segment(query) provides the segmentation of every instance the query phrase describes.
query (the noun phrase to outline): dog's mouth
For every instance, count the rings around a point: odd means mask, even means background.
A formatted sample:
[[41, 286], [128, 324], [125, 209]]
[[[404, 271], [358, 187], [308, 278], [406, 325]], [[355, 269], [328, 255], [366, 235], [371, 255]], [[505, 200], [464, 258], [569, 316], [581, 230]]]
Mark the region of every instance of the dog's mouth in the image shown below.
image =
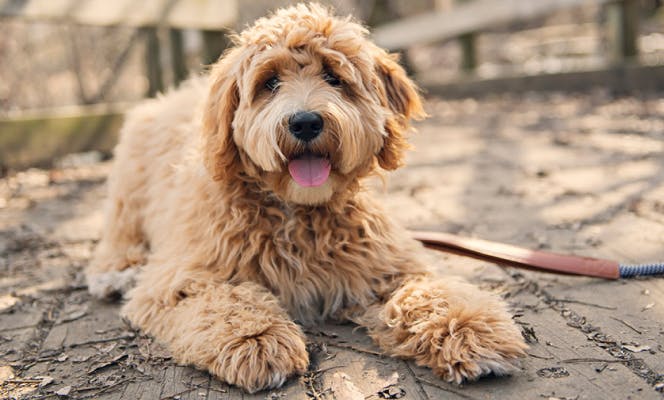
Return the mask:
[[313, 153], [309, 151], [305, 152], [291, 159], [288, 164], [288, 169], [291, 177], [297, 184], [303, 187], [317, 187], [322, 185], [328, 180], [331, 170], [331, 164], [328, 158], [322, 155]]

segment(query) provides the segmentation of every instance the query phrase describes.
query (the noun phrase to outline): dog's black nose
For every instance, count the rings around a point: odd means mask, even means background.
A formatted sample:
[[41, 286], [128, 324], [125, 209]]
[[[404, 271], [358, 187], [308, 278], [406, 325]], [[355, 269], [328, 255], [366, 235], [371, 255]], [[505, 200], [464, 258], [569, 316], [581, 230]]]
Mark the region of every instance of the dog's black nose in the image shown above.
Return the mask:
[[324, 123], [320, 114], [316, 112], [297, 112], [290, 117], [289, 122], [289, 130], [294, 136], [300, 140], [307, 142], [312, 140], [318, 136], [322, 132]]

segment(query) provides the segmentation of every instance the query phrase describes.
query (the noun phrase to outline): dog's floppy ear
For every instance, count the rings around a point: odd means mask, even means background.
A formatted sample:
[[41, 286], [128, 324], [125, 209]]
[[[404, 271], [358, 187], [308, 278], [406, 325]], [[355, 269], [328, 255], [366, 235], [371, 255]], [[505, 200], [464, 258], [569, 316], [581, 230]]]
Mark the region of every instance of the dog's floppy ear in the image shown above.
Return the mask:
[[234, 142], [232, 124], [239, 101], [239, 93], [235, 71], [240, 55], [241, 49], [236, 47], [227, 52], [210, 71], [211, 86], [207, 101], [204, 108], [202, 134], [204, 139], [203, 144], [204, 163], [214, 180], [221, 180], [230, 175], [235, 171], [239, 162], [239, 152]]
[[409, 148], [405, 135], [410, 126], [410, 120], [423, 118], [426, 114], [423, 109], [421, 99], [416, 86], [407, 75], [405, 71], [398, 63], [398, 54], [389, 54], [382, 50], [378, 50], [375, 59], [377, 73], [384, 89], [379, 91], [383, 105], [388, 108], [391, 112], [386, 121], [385, 128], [387, 135], [383, 146], [377, 157], [380, 166], [387, 170], [395, 170], [403, 164], [403, 152]]

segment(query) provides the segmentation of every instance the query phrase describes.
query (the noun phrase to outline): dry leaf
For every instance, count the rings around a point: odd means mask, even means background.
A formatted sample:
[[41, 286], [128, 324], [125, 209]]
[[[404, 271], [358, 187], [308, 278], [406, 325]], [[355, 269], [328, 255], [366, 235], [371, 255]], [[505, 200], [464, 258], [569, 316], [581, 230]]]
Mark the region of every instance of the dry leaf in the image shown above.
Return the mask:
[[334, 394], [337, 399], [352, 400], [363, 400], [366, 398], [362, 393], [353, 383], [350, 378], [347, 374], [341, 372], [337, 372], [332, 376], [331, 383], [331, 388]]

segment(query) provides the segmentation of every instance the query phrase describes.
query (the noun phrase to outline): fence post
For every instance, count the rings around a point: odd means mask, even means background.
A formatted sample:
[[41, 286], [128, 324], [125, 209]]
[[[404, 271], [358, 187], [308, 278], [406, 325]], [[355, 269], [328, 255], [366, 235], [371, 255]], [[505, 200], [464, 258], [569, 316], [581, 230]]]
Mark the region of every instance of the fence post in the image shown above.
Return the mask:
[[466, 33], [468, 34], [461, 35], [458, 40], [461, 47], [462, 55], [462, 59], [461, 66], [463, 71], [468, 72], [474, 72], [477, 67], [476, 33]]
[[169, 28], [169, 34], [171, 53], [171, 60], [173, 72], [173, 85], [176, 86], [181, 82], [187, 78], [187, 68], [184, 49], [183, 38], [183, 33], [181, 29]]
[[204, 50], [203, 59], [203, 65], [209, 65], [214, 64], [218, 60], [220, 56], [229, 45], [230, 43], [225, 31], [220, 31], [202, 30]]
[[[462, 54], [461, 67], [464, 72], [469, 73], [473, 73], [476, 69], [478, 65], [477, 60], [477, 50], [476, 46], [477, 40], [477, 34], [474, 32], [461, 35], [458, 39]], [[473, 0], [457, 0], [459, 4], [467, 3]]]
[[159, 92], [164, 89], [162, 74], [160, 48], [159, 43], [159, 39], [156, 27], [147, 27], [142, 29], [146, 38], [146, 51], [145, 55], [146, 59], [147, 76], [149, 85], [148, 88], [148, 97], [154, 97]]
[[610, 3], [607, 7], [608, 37], [609, 41], [611, 62], [616, 63], [622, 63], [635, 60], [638, 55], [638, 44], [637, 46], [639, 14], [638, 5], [636, 0], [621, 0], [614, 3]]

